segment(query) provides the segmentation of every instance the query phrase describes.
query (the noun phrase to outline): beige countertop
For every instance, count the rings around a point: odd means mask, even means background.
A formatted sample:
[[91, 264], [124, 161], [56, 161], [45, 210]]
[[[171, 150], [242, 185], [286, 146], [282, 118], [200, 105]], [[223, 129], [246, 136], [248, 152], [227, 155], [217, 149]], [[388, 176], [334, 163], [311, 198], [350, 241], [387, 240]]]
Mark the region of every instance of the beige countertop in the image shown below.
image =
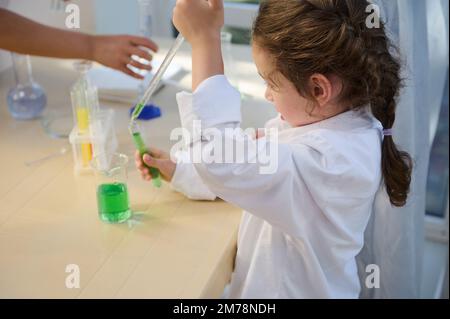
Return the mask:
[[[39, 120], [15, 122], [8, 113], [6, 99], [7, 91], [14, 83], [11, 69], [0, 73], [0, 252], [0, 298], [218, 298], [231, 275], [235, 253], [237, 230], [241, 214], [240, 209], [220, 200], [213, 202], [193, 201], [174, 191], [165, 182], [160, 190], [141, 180], [131, 160], [128, 172], [128, 187], [134, 216], [130, 221], [119, 225], [102, 224], [97, 215], [94, 178], [90, 175], [75, 176], [71, 152], [31, 167], [25, 166], [25, 161], [41, 158], [69, 146], [67, 139], [54, 139], [46, 135]], [[71, 61], [42, 58], [32, 58], [34, 78], [46, 91], [48, 98], [47, 112], [59, 111], [71, 114], [69, 90], [76, 77]], [[144, 125], [146, 134], [155, 147], [170, 149], [169, 133], [172, 128], [179, 126], [179, 118], [174, 95], [180, 89], [168, 85], [156, 96], [155, 101], [162, 108], [163, 116]], [[238, 57], [240, 85], [244, 92], [258, 96], [263, 96], [262, 82], [256, 79], [256, 70], [250, 62], [250, 51], [248, 47], [233, 47], [233, 54]], [[119, 151], [130, 156], [135, 152], [127, 130], [129, 105], [100, 102], [102, 107], [113, 108], [116, 112], [116, 129], [119, 142]], [[244, 100], [243, 113], [246, 126], [260, 126], [275, 113], [262, 99], [248, 97]], [[175, 60], [188, 71], [177, 79], [182, 86], [189, 87], [189, 48], [186, 44]], [[80, 272], [80, 288], [66, 288], [66, 266], [76, 264]], [[157, 57], [161, 59], [171, 41], [160, 39], [161, 50]], [[254, 116], [254, 107], [261, 108]]]

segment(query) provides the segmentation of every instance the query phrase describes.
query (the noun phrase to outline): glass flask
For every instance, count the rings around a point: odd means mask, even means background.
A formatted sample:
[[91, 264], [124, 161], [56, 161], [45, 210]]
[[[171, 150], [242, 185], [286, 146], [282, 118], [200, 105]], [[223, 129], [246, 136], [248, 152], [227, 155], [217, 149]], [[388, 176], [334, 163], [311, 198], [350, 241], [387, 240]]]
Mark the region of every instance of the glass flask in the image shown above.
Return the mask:
[[29, 55], [23, 55], [12, 53], [13, 67], [16, 84], [14, 88], [10, 89], [7, 97], [8, 107], [12, 117], [18, 120], [28, 120], [37, 118], [41, 115], [47, 103], [47, 98], [45, 93], [41, 86], [35, 82], [32, 77], [32, 71], [30, 59]]

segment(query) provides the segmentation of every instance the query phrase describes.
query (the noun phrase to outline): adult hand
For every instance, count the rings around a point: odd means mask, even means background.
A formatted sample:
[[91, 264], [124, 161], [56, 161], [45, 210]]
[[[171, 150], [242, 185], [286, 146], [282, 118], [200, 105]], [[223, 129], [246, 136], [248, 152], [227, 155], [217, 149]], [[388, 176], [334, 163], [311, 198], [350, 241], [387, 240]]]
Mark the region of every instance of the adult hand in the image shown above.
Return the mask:
[[129, 65], [141, 70], [151, 70], [150, 64], [144, 64], [132, 58], [133, 55], [148, 61], [153, 60], [150, 51], [157, 52], [159, 47], [152, 41], [146, 38], [142, 37], [126, 35], [112, 35], [110, 36], [93, 36], [92, 52], [93, 60], [101, 64], [123, 72], [137, 79], [143, 79], [143, 76], [132, 71], [128, 66]]

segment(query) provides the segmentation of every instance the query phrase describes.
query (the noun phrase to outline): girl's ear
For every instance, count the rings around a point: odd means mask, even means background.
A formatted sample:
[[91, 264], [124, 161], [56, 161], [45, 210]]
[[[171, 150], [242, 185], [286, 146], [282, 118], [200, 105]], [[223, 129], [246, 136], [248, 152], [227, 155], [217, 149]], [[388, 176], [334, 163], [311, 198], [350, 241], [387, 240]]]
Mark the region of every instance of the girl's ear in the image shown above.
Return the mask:
[[333, 86], [329, 79], [325, 76], [321, 74], [315, 73], [310, 78], [310, 88], [312, 95], [320, 106], [326, 105], [329, 101], [333, 99], [334, 92], [333, 91]]

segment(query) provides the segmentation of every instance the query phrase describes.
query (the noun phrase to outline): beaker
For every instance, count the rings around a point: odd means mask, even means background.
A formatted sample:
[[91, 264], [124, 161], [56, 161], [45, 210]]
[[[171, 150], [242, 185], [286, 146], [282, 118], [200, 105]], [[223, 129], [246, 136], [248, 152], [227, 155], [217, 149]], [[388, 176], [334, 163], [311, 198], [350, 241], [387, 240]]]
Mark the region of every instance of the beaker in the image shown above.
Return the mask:
[[30, 58], [28, 55], [22, 55], [14, 53], [11, 53], [13, 64], [14, 75], [16, 82], [16, 86], [9, 90], [7, 98], [9, 110], [13, 118], [20, 120], [28, 120], [36, 118], [40, 116], [46, 106], [47, 100], [46, 94], [40, 85], [35, 82], [32, 77], [32, 72]]
[[128, 158], [125, 154], [116, 153], [111, 156], [109, 163], [105, 163], [104, 156], [94, 157], [91, 164], [96, 176], [97, 200], [98, 213], [101, 220], [107, 223], [120, 223], [124, 222], [130, 218], [132, 214], [130, 207], [128, 190], [127, 185], [127, 170]]

